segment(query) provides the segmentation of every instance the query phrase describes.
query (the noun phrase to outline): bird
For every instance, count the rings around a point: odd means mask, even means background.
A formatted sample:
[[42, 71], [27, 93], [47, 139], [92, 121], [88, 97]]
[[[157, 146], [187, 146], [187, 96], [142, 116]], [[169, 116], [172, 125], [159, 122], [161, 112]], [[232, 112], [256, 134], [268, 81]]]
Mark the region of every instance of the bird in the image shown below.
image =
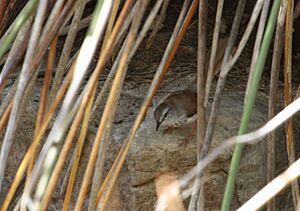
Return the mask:
[[165, 132], [169, 132], [176, 128], [184, 127], [196, 121], [197, 117], [197, 92], [190, 90], [182, 90], [171, 93], [161, 100], [158, 104], [154, 110], [154, 116], [156, 123], [156, 132], [162, 126], [166, 127]]

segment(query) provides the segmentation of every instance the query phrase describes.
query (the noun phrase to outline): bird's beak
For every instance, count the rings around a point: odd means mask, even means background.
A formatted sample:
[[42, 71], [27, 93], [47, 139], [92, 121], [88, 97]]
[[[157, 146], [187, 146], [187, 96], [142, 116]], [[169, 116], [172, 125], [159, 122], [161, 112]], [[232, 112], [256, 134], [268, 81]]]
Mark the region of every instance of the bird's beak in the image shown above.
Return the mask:
[[160, 122], [157, 122], [156, 126], [156, 130], [157, 132], [161, 124]]

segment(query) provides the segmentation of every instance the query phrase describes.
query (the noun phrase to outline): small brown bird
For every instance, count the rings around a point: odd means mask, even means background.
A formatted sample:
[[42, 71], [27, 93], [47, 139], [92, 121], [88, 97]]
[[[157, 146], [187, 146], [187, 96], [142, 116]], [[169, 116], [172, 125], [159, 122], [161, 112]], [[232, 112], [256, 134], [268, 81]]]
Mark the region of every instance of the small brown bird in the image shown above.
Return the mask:
[[197, 93], [193, 91], [189, 90], [182, 90], [170, 94], [160, 101], [154, 112], [154, 117], [156, 121], [156, 132], [162, 124], [165, 128], [166, 126], [166, 130], [172, 130], [172, 129], [188, 125], [196, 120], [197, 106]]

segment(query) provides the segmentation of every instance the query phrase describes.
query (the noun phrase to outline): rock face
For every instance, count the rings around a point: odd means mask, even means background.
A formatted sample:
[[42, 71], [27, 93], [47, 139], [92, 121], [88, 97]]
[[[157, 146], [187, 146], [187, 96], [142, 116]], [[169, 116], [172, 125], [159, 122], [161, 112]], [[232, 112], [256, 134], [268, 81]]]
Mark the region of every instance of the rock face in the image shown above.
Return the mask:
[[[153, 117], [153, 110], [151, 109], [137, 134], [128, 156], [125, 169], [120, 177], [120, 182], [116, 191], [120, 191], [121, 199], [124, 203], [124, 210], [153, 210], [156, 203], [155, 180], [163, 174], [170, 173], [179, 177], [189, 171], [196, 163], [196, 140], [195, 138], [186, 145], [181, 145], [182, 140], [190, 133], [189, 129], [180, 130], [180, 129], [174, 131], [170, 134], [164, 134], [155, 131], [155, 123]], [[266, 173], [265, 162], [265, 156], [266, 146], [264, 142], [259, 144], [248, 146], [244, 148], [242, 161], [236, 184], [234, 200], [232, 208], [236, 208], [264, 186]], [[237, 134], [243, 109], [243, 103], [244, 97], [242, 93], [228, 93], [223, 96], [221, 109], [216, 126], [212, 147], [216, 146], [229, 137]], [[206, 169], [205, 174], [205, 210], [219, 210], [221, 204], [223, 193], [225, 187], [232, 150], [229, 150], [221, 155], [215, 162]], [[249, 127], [249, 132], [259, 127], [266, 121], [267, 109], [267, 98], [261, 94], [256, 101], [261, 105], [255, 107]]]

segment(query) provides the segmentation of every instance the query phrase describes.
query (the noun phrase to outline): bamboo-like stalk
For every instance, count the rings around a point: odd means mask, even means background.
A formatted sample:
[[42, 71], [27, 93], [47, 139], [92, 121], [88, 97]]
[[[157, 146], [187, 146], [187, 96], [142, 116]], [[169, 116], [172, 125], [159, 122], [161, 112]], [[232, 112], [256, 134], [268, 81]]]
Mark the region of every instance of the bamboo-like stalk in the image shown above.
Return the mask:
[[[291, 82], [292, 72], [292, 45], [293, 23], [293, 18], [294, 0], [288, 0], [287, 3], [286, 26], [285, 29], [284, 56], [284, 103], [286, 107], [291, 102], [292, 98], [291, 90], [292, 88]], [[295, 162], [295, 153], [293, 139], [293, 123], [291, 118], [286, 124], [285, 127], [286, 137], [287, 151], [289, 166]], [[291, 184], [294, 208], [296, 211], [297, 205], [299, 198], [299, 190], [298, 181], [294, 180]]]
[[[270, 81], [269, 103], [268, 116], [269, 119], [273, 118], [277, 112], [276, 110], [277, 106], [277, 94], [278, 78], [283, 47], [283, 37], [284, 23], [286, 11], [286, 2], [282, 0], [281, 4], [281, 8], [278, 17], [275, 35], [273, 55], [272, 58], [272, 63]], [[276, 133], [272, 132], [268, 137], [267, 144], [267, 153], [266, 157], [267, 161], [267, 183], [271, 182], [275, 176], [275, 149]], [[270, 200], [267, 205], [267, 211], [275, 211], [275, 200]]]
[[[122, 24], [125, 16], [132, 2], [133, 1], [127, 1], [123, 8], [117, 21], [115, 25], [114, 29], [110, 38], [108, 41], [107, 46], [103, 51], [100, 57], [96, 68], [91, 77], [89, 82], [87, 86], [87, 89], [85, 95], [84, 95], [80, 106], [77, 115], [81, 115], [84, 108], [85, 108], [86, 102], [90, 99], [92, 94], [92, 90], [96, 87], [96, 84], [105, 64], [109, 57], [115, 44], [115, 40], [118, 32], [121, 27]], [[94, 25], [92, 25], [93, 29]]]
[[[248, 90], [251, 91], [247, 96], [247, 99], [245, 99], [245, 105], [240, 127], [239, 132], [240, 135], [245, 133], [247, 129], [251, 113], [252, 113], [253, 107], [255, 100], [259, 82], [261, 77], [268, 51], [275, 27], [276, 19], [279, 9], [280, 4], [280, 0], [274, 1], [264, 34], [260, 52], [256, 66], [256, 70], [253, 77], [251, 84], [252, 90]], [[242, 151], [243, 147], [243, 144], [238, 144], [235, 148], [233, 156], [231, 162], [230, 169], [226, 186], [222, 204], [222, 211], [230, 210], [230, 206], [237, 173], [240, 161]]]

